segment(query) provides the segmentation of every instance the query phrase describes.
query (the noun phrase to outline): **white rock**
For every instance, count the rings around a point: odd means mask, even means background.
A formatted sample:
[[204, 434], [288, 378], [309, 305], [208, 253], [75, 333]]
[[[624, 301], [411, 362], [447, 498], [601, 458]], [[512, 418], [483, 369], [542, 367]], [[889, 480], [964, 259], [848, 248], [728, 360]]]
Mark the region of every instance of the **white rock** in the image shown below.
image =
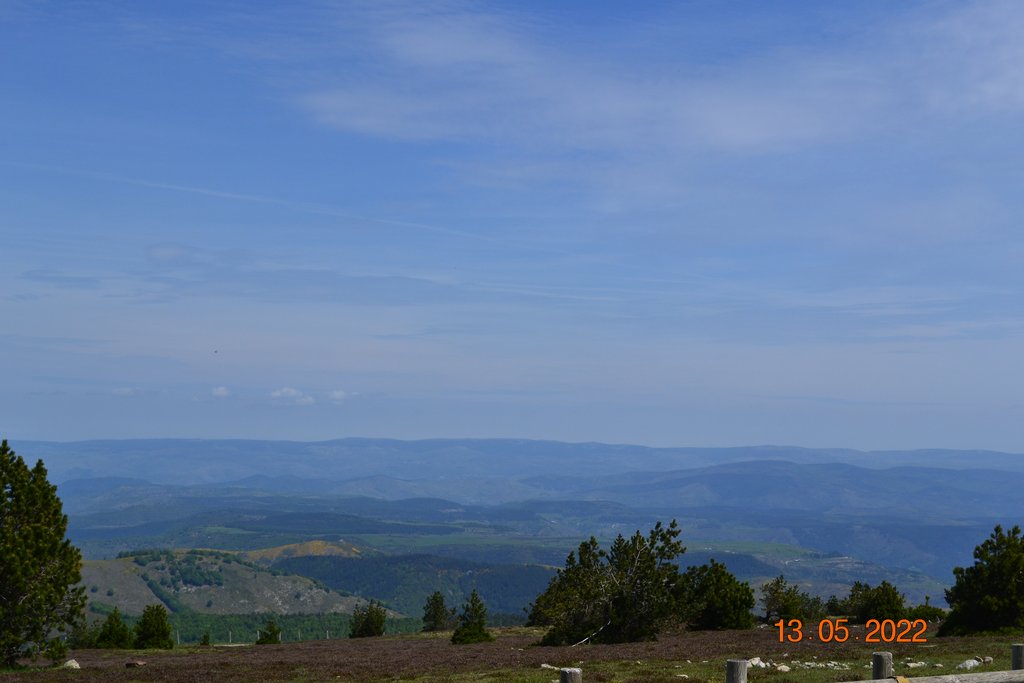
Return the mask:
[[920, 662], [909, 662], [905, 664], [909, 668], [918, 668], [926, 666], [926, 662], [922, 662], [918, 661]]
[[81, 668], [80, 664], [74, 659], [70, 659], [63, 664], [61, 668], [70, 669], [76, 669], [76, 670]]
[[964, 661], [955, 667], [960, 670], [970, 670], [977, 667], [981, 663], [976, 659], [972, 658]]
[[785, 673], [785, 672], [789, 672], [791, 670], [789, 666], [783, 665], [778, 665], [776, 668], [777, 671]]
[[764, 668], [765, 664], [762, 661], [760, 657], [755, 657], [748, 660], [748, 665], [753, 667]]
[[943, 668], [944, 665], [941, 663], [936, 663], [932, 665], [935, 668]]

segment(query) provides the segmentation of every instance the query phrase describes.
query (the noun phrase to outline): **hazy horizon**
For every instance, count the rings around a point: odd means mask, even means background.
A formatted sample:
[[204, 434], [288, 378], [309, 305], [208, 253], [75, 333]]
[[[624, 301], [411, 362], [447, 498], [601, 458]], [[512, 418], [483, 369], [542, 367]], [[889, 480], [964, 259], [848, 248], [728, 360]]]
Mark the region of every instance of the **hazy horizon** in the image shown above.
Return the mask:
[[0, 163], [0, 377], [0, 436], [24, 440], [123, 438], [245, 438], [307, 441], [370, 435], [386, 438], [522, 438], [664, 446], [777, 444], [867, 450], [948, 448], [1024, 452], [1024, 366], [1019, 361], [1024, 335], [1021, 115], [1024, 111], [1024, 4], [913, 2], [671, 4], [380, 3], [178, 3], [171, 5], [6, 2], [0, 12], [3, 159]]
[[358, 441], [395, 441], [400, 443], [477, 441], [550, 443], [577, 446], [636, 447], [663, 450], [695, 450], [720, 451], [751, 449], [774, 449], [812, 452], [825, 451], [844, 451], [869, 454], [880, 453], [948, 452], [953, 453], [985, 452], [1003, 455], [1019, 455], [1024, 456], [1024, 452], [977, 448], [964, 448], [960, 449], [939, 447], [858, 449], [841, 445], [818, 444], [814, 445], [759, 443], [731, 444], [724, 445], [679, 443], [659, 444], [586, 440], [570, 440], [516, 437], [512, 436], [484, 437], [440, 436], [417, 438], [404, 438], [387, 436], [355, 434], [317, 439], [284, 438], [278, 439], [261, 439], [242, 435], [213, 437], [179, 436], [104, 437], [80, 439], [59, 439], [24, 437], [13, 435], [0, 435], [2, 439], [9, 441], [13, 449], [17, 443], [46, 443], [63, 444], [138, 441], [204, 441], [216, 442], [245, 441], [268, 443], [318, 444], [349, 440]]

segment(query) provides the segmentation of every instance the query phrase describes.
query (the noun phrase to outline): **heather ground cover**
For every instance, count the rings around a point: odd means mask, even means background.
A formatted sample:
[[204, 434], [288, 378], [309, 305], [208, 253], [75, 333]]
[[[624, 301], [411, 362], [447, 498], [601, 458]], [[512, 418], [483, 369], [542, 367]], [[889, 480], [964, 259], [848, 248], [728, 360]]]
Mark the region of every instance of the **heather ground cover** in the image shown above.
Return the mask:
[[[578, 666], [584, 670], [584, 681], [618, 682], [637, 681], [705, 683], [723, 681], [726, 659], [759, 657], [777, 666], [750, 668], [750, 683], [827, 683], [870, 679], [870, 653], [883, 650], [893, 652], [896, 674], [911, 677], [953, 673], [957, 664], [972, 656], [991, 657], [993, 661], [980, 665], [974, 672], [1010, 669], [1010, 644], [1022, 640], [1021, 635], [937, 639], [930, 631], [927, 644], [863, 644], [863, 629], [853, 629], [851, 641], [840, 645], [807, 640], [800, 643], [779, 643], [777, 630], [769, 627], [744, 631], [666, 633], [655, 642], [571, 647], [536, 647], [541, 631], [523, 628], [497, 630], [496, 642], [461, 646], [450, 645], [446, 633], [292, 643], [276, 646], [255, 646], [184, 648], [164, 652], [85, 650], [70, 653], [83, 668], [73, 671], [38, 668], [0, 673], [1, 683], [52, 681], [162, 682], [167, 681], [272, 681], [276, 682], [349, 681], [507, 681], [513, 683], [547, 683], [559, 677], [551, 667]], [[145, 660], [144, 668], [125, 668], [126, 661]], [[778, 664], [791, 668], [780, 672]]]

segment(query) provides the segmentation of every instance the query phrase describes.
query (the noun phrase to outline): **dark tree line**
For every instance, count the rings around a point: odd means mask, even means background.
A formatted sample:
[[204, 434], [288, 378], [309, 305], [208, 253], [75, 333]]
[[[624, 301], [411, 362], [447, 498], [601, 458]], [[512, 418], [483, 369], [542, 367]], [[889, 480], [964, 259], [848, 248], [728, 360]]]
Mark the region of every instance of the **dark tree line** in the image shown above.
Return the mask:
[[761, 600], [764, 610], [764, 620], [769, 623], [782, 619], [818, 620], [827, 617], [845, 617], [852, 623], [864, 623], [870, 619], [880, 619], [923, 618], [930, 621], [942, 618], [944, 611], [930, 605], [927, 596], [925, 605], [910, 608], [905, 605], [905, 596], [886, 580], [873, 587], [866, 583], [857, 581], [852, 585], [847, 597], [841, 598], [832, 595], [826, 602], [817, 596], [813, 596], [788, 583], [783, 575], [762, 585]]
[[163, 605], [153, 604], [145, 607], [141, 616], [136, 619], [134, 625], [130, 626], [123, 618], [119, 610], [115, 608], [108, 614], [103, 622], [90, 625], [81, 623], [71, 633], [70, 644], [76, 648], [147, 649], [170, 649], [175, 646], [167, 610]]

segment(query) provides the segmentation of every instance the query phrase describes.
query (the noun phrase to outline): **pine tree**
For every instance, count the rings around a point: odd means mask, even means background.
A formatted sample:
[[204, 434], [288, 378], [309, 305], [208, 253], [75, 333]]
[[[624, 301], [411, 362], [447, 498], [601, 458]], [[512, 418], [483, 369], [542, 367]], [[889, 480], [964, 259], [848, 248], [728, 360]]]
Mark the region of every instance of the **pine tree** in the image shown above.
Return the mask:
[[951, 607], [951, 612], [939, 631], [939, 635], [957, 635], [1004, 629], [1019, 630], [1024, 627], [1024, 536], [1019, 525], [1007, 530], [997, 524], [989, 538], [975, 548], [973, 555], [975, 561], [972, 566], [954, 568], [955, 585], [946, 591], [946, 599]]
[[0, 666], [12, 666], [18, 658], [25, 656], [34, 658], [41, 654], [57, 660], [67, 649], [61, 636], [81, 620], [85, 601], [85, 587], [74, 587], [80, 580], [81, 554], [65, 537], [68, 521], [54, 487], [48, 482], [46, 469], [40, 459], [31, 471], [21, 457], [16, 455], [5, 440], [0, 443]]
[[442, 631], [449, 628], [454, 618], [455, 612], [454, 608], [449, 609], [446, 605], [443, 594], [439, 591], [435, 591], [427, 600], [424, 605], [423, 628], [423, 632]]
[[688, 568], [680, 580], [678, 601], [681, 617], [692, 629], [700, 630], [744, 629], [753, 627], [753, 618], [751, 611], [755, 605], [755, 598], [752, 590], [746, 582], [740, 582], [724, 565], [712, 559], [708, 564]]
[[864, 616], [864, 622], [872, 618], [880, 620], [898, 620], [904, 617], [906, 612], [905, 601], [905, 596], [898, 591], [895, 587], [887, 581], [883, 580], [879, 586], [875, 587], [870, 596], [867, 612]]
[[912, 621], [919, 619], [923, 619], [930, 622], [939, 622], [945, 620], [947, 616], [947, 611], [930, 603], [930, 596], [925, 595], [924, 603], [913, 607], [906, 610], [906, 618]]
[[826, 616], [826, 607], [824, 602], [819, 598], [800, 590], [798, 586], [789, 584], [782, 574], [761, 586], [761, 599], [765, 612], [765, 621], [770, 624], [775, 622], [779, 619], [799, 619], [803, 620], [818, 619]]
[[122, 619], [119, 611], [116, 607], [108, 615], [101, 627], [96, 640], [96, 648], [127, 649], [133, 646], [132, 632]]
[[550, 627], [540, 643], [546, 645], [576, 644], [586, 641], [612, 643], [654, 639], [663, 623], [673, 617], [676, 598], [676, 586], [680, 579], [679, 569], [674, 560], [686, 550], [677, 538], [680, 532], [675, 519], [666, 527], [659, 520], [645, 537], [639, 530], [628, 539], [619, 534], [608, 551], [601, 549], [596, 538], [592, 537], [567, 557], [565, 568], [559, 570], [546, 589], [535, 601], [527, 624]]
[[608, 625], [601, 634], [610, 642], [631, 642], [654, 639], [663, 623], [671, 617], [675, 601], [674, 586], [679, 582], [679, 570], [673, 559], [685, 550], [676, 538], [680, 532], [674, 519], [666, 529], [659, 520], [646, 538], [638, 529], [629, 540], [620, 535], [613, 542], [607, 555], [613, 589]]
[[375, 637], [385, 635], [386, 610], [380, 602], [372, 600], [364, 607], [356, 608], [353, 613], [352, 621], [350, 627], [350, 638]]
[[462, 613], [459, 617], [459, 622], [453, 633], [451, 640], [452, 644], [465, 644], [494, 641], [494, 637], [486, 628], [486, 617], [487, 613], [485, 605], [475, 590], [473, 590], [469, 599], [464, 605]]
[[274, 619], [270, 618], [259, 632], [259, 636], [256, 641], [256, 645], [277, 644], [281, 642], [281, 630]]
[[167, 610], [159, 604], [145, 606], [141, 617], [135, 628], [135, 648], [140, 649], [154, 648], [159, 649], [172, 649], [174, 644], [171, 634], [172, 630], [169, 622]]
[[905, 616], [904, 596], [891, 584], [885, 581], [873, 588], [865, 582], [855, 581], [847, 598], [834, 602], [830, 598], [829, 605], [829, 613], [842, 614], [849, 617], [852, 623], [865, 623], [870, 619], [882, 620], [887, 619], [897, 620]]

